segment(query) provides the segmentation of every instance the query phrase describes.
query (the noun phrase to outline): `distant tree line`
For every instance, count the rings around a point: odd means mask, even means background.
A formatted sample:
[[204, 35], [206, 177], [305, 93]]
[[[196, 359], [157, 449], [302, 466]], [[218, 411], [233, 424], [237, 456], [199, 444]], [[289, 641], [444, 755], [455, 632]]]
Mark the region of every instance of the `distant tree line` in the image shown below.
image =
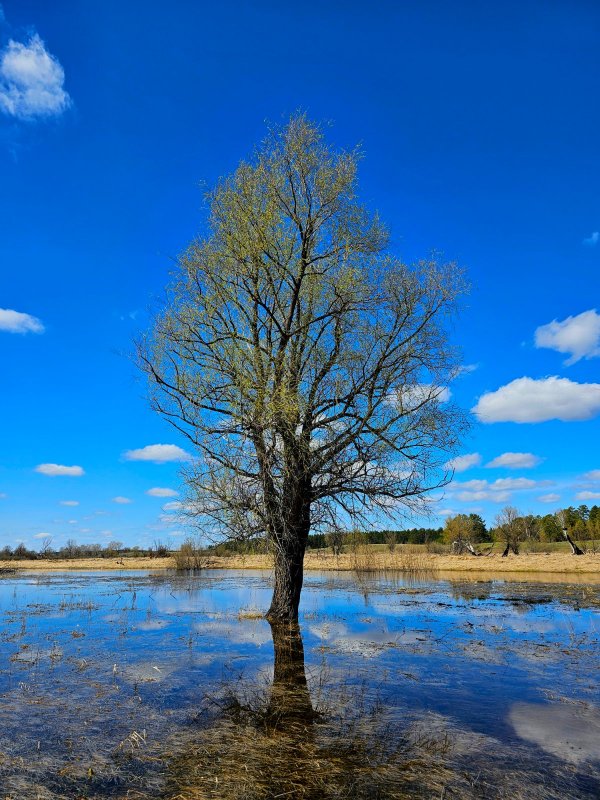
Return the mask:
[[166, 544], [157, 540], [148, 548], [124, 546], [120, 541], [111, 541], [106, 544], [94, 543], [78, 544], [75, 539], [70, 539], [60, 548], [53, 547], [52, 537], [48, 536], [40, 541], [39, 550], [34, 550], [21, 543], [15, 547], [5, 546], [0, 550], [0, 560], [8, 561], [15, 560], [60, 559], [118, 558], [155, 557], [164, 557], [169, 555], [170, 551]]
[[[547, 543], [564, 541], [566, 529], [568, 541], [584, 543], [587, 550], [600, 549], [600, 506], [583, 504], [577, 507], [572, 506], [544, 515], [522, 514], [513, 506], [505, 506], [498, 515], [493, 526], [488, 528], [480, 515], [474, 513], [449, 516], [443, 528], [423, 527], [400, 530], [378, 530], [363, 532], [361, 536], [364, 544], [385, 545], [392, 551], [397, 544], [412, 544], [425, 545], [437, 543], [449, 545], [456, 552], [465, 552], [478, 545], [488, 543], [503, 543], [506, 555], [510, 552], [518, 554], [520, 545], [525, 542]], [[52, 537], [48, 536], [40, 541], [39, 550], [32, 550], [22, 543], [13, 548], [6, 546], [0, 550], [0, 560], [68, 559], [107, 558], [166, 557], [172, 552], [166, 543], [156, 539], [149, 548], [124, 546], [120, 541], [111, 541], [106, 544], [92, 543], [79, 544], [71, 538], [60, 548], [53, 547]], [[269, 549], [265, 536], [254, 536], [244, 540], [232, 540], [209, 546], [206, 550], [216, 555], [241, 554], [265, 554]], [[307, 548], [312, 550], [331, 549], [336, 555], [352, 548], [354, 532], [337, 530], [326, 533], [309, 534]]]
[[502, 555], [507, 555], [511, 552], [518, 555], [521, 544], [525, 542], [537, 542], [546, 543], [566, 541], [570, 544], [574, 554], [579, 555], [583, 551], [575, 542], [586, 543], [587, 549], [596, 550], [596, 543], [600, 538], [600, 507], [595, 505], [590, 508], [586, 504], [576, 507], [572, 506], [544, 515], [523, 514], [512, 506], [505, 506], [496, 517], [495, 525], [488, 530], [481, 523], [481, 518], [476, 515], [457, 514], [446, 519], [442, 537], [444, 542], [452, 546], [455, 552], [473, 552], [474, 546], [486, 542], [501, 542], [504, 546]]

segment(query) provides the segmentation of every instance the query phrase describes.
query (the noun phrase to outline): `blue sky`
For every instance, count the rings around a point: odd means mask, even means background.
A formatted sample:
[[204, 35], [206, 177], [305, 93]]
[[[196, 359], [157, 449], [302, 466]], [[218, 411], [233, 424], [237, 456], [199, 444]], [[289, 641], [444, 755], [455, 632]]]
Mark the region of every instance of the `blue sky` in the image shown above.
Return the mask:
[[[184, 444], [146, 405], [144, 384], [131, 362], [132, 338], [149, 324], [148, 310], [160, 304], [174, 258], [205, 225], [201, 187], [230, 172], [264, 134], [266, 120], [279, 121], [300, 107], [316, 120], [333, 122], [329, 138], [342, 147], [362, 142], [361, 195], [391, 226], [394, 253], [409, 261], [436, 250], [466, 266], [473, 288], [454, 333], [470, 369], [451, 388], [453, 399], [475, 414], [455, 479], [438, 506], [440, 512], [478, 511], [490, 522], [507, 501], [524, 511], [546, 513], [564, 505], [600, 502], [600, 303], [600, 161], [599, 154], [600, 6], [594, 2], [329, 2], [179, 3], [4, 0], [0, 19], [0, 353], [3, 380], [0, 395], [0, 544], [35, 543], [47, 533], [59, 547], [67, 539], [147, 544], [156, 538], [177, 540], [182, 530], [170, 505], [178, 496], [149, 490], [179, 491], [177, 459]], [[174, 447], [145, 450], [158, 443]]]

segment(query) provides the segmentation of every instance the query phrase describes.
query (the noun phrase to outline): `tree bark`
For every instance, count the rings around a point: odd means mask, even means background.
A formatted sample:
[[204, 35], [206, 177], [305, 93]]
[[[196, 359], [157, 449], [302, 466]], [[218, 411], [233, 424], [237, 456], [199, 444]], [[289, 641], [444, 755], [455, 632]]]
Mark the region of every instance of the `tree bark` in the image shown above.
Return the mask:
[[302, 469], [297, 453], [293, 453], [288, 467], [289, 477], [284, 488], [279, 517], [272, 520], [272, 531], [271, 540], [275, 549], [274, 578], [274, 587], [271, 605], [266, 616], [270, 622], [277, 620], [297, 623], [300, 598], [303, 584], [303, 563], [311, 522], [311, 479], [305, 475], [298, 477], [296, 473]]
[[269, 621], [282, 621], [297, 622], [300, 598], [303, 582], [303, 565], [306, 543], [306, 538], [297, 534], [287, 538], [283, 541], [276, 542], [275, 547], [274, 582], [274, 587], [271, 605], [266, 616]]

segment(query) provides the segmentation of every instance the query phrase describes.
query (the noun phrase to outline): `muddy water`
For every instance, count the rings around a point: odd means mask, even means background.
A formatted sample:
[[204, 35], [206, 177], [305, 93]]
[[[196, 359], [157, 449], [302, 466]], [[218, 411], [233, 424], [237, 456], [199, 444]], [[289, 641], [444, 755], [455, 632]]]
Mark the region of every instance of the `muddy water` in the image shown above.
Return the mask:
[[591, 585], [424, 579], [327, 573], [307, 576], [299, 630], [281, 634], [259, 616], [269, 606], [269, 573], [224, 571], [183, 578], [166, 574], [63, 573], [7, 576], [0, 578], [0, 797], [5, 798], [265, 798], [269, 797], [570, 798], [600, 798], [600, 587]]

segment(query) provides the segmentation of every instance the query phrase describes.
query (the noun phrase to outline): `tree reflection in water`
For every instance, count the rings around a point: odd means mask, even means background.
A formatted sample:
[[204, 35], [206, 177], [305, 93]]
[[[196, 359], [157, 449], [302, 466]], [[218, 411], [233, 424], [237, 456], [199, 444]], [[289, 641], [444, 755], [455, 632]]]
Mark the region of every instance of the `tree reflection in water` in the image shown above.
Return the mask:
[[340, 685], [328, 693], [328, 701], [314, 706], [305, 669], [303, 642], [299, 625], [279, 622], [271, 625], [274, 648], [273, 680], [267, 692], [262, 691], [258, 682], [250, 693], [243, 692], [243, 699], [232, 690], [220, 704], [219, 713], [197, 733], [193, 745], [171, 762], [168, 797], [174, 800], [198, 800], [202, 798], [244, 799], [271, 798], [385, 798], [440, 797], [449, 774], [442, 761], [449, 745], [446, 737], [410, 736], [389, 723], [384, 707], [366, 696], [366, 690]]

